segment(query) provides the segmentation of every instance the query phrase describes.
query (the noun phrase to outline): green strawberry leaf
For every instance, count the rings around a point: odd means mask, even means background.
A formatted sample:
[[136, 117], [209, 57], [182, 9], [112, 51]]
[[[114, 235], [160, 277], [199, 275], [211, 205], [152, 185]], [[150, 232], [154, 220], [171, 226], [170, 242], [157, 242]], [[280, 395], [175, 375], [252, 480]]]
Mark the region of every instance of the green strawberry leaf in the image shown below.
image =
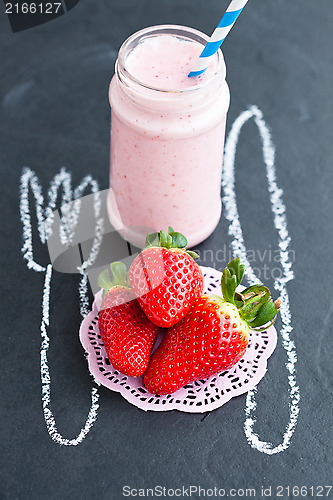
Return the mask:
[[112, 282], [112, 286], [120, 285], [121, 286], [130, 286], [129, 284], [127, 270], [125, 264], [122, 262], [117, 261], [110, 264], [110, 266], [111, 272], [113, 276]]
[[169, 234], [168, 234], [162, 230], [160, 232], [160, 246], [166, 248], [170, 248], [172, 247], [173, 239], [171, 235]]
[[242, 318], [249, 323], [254, 320], [257, 316], [259, 311], [263, 306], [270, 298], [270, 293], [267, 287], [260, 285], [254, 285], [243, 291], [243, 297], [245, 301], [244, 305], [240, 309], [239, 313]]
[[248, 287], [242, 291], [242, 294], [245, 299], [249, 299], [250, 298], [258, 293], [259, 293], [261, 285], [257, 284], [256, 284]]
[[265, 325], [271, 321], [275, 318], [277, 314], [279, 309], [277, 309], [275, 303], [271, 300], [273, 299], [269, 299], [265, 304], [263, 304], [255, 318], [251, 321], [247, 320], [249, 323], [249, 327], [252, 328], [256, 328]]
[[222, 273], [221, 282], [221, 286], [224, 299], [228, 302], [235, 305], [234, 299], [237, 286], [237, 280], [236, 276], [231, 274], [230, 270], [227, 268], [225, 268]]
[[237, 306], [239, 308], [244, 305], [244, 301], [243, 294], [238, 294], [238, 292], [235, 296], [237, 286], [241, 283], [244, 274], [245, 266], [240, 263], [240, 258], [235, 258], [227, 264], [226, 268], [222, 271], [221, 286], [223, 295], [226, 301]]
[[241, 283], [244, 273], [245, 269], [245, 265], [241, 264], [240, 263], [240, 258], [236, 258], [234, 259], [228, 263], [227, 267], [232, 275], [235, 275], [237, 280], [237, 286]]
[[170, 235], [172, 238], [172, 247], [175, 248], [182, 248], [180, 249], [186, 248], [188, 242], [187, 241], [186, 237], [182, 234], [178, 232], [171, 232]]
[[103, 289], [104, 291], [108, 291], [112, 287], [112, 283], [111, 283], [108, 269], [103, 270], [98, 277], [97, 282], [99, 287]]
[[153, 246], [160, 246], [160, 244], [159, 233], [157, 232], [153, 233], [151, 233], [147, 235], [146, 240], [146, 247]]
[[237, 308], [239, 309], [244, 305], [245, 301], [245, 300], [242, 294], [237, 292], [236, 292], [234, 296], [234, 302]]
[[236, 292], [237, 287], [243, 278], [245, 266], [240, 263], [240, 259], [238, 258], [232, 260], [222, 272], [221, 285], [223, 296], [226, 301], [232, 303], [237, 307], [240, 317], [248, 324], [249, 328], [257, 330], [262, 326], [261, 330], [265, 330], [274, 322], [280, 307], [280, 299], [274, 302], [272, 301], [269, 289], [263, 285], [259, 284], [249, 286], [240, 293]]
[[188, 242], [185, 236], [178, 232], [175, 232], [171, 226], [168, 227], [168, 233], [162, 230], [158, 232], [148, 234], [146, 238], [146, 248], [153, 246], [168, 248], [179, 248], [183, 249], [186, 248]]

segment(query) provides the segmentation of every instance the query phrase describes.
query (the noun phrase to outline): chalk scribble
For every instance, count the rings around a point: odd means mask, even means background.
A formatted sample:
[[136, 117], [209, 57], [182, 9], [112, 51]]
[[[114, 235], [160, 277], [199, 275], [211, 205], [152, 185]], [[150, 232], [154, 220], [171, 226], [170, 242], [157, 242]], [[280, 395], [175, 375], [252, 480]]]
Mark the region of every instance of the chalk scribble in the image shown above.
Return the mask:
[[89, 256], [77, 269], [82, 276], [79, 286], [79, 294], [80, 312], [83, 317], [88, 313], [89, 303], [88, 298], [87, 275], [86, 270], [88, 266], [92, 264], [97, 256], [102, 241], [103, 229], [103, 219], [99, 217], [100, 211], [100, 196], [97, 182], [90, 176], [86, 176], [73, 193], [71, 185], [71, 175], [64, 168], [51, 181], [48, 193], [48, 204], [44, 209], [44, 197], [36, 175], [30, 168], [24, 168], [21, 178], [20, 195], [20, 213], [23, 226], [23, 244], [22, 249], [23, 257], [27, 262], [28, 268], [38, 272], [44, 272], [45, 276], [42, 300], [42, 316], [40, 329], [42, 341], [41, 346], [41, 368], [42, 402], [45, 421], [48, 432], [51, 438], [60, 445], [75, 446], [80, 443], [91, 429], [97, 417], [99, 395], [96, 387], [92, 387], [91, 394], [91, 404], [85, 424], [75, 439], [66, 439], [58, 432], [54, 415], [51, 410], [51, 378], [48, 363], [47, 353], [50, 346], [50, 339], [47, 332], [50, 322], [50, 304], [51, 282], [53, 266], [49, 264], [45, 267], [36, 262], [34, 255], [29, 194], [30, 190], [34, 198], [38, 232], [41, 243], [45, 244], [48, 238], [52, 233], [52, 227], [58, 194], [62, 186], [61, 204], [65, 205], [75, 201], [71, 205], [71, 212], [62, 217], [59, 237], [64, 242], [70, 243], [78, 221], [80, 208], [80, 198], [89, 186], [94, 196], [95, 236]]

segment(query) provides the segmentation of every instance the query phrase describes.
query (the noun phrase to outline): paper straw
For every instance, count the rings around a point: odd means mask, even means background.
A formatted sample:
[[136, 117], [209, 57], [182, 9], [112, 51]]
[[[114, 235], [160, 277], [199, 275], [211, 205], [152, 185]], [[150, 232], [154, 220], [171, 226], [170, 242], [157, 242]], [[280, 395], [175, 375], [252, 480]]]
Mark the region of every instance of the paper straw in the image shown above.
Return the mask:
[[202, 75], [209, 65], [211, 60], [220, 47], [248, 0], [232, 0], [225, 13], [203, 50], [196, 64], [188, 76], [190, 77]]

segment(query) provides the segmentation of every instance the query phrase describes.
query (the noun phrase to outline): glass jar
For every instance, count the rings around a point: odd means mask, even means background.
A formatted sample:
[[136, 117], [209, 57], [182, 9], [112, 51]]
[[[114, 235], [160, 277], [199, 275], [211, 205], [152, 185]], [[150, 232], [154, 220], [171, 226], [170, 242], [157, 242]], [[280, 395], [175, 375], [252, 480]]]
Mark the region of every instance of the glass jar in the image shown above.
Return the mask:
[[[108, 200], [108, 212], [111, 224], [130, 242], [139, 247], [145, 246], [145, 237], [148, 232], [163, 230], [167, 231], [169, 226], [187, 236], [189, 248], [204, 240], [213, 232], [219, 221], [221, 213], [221, 199], [220, 195], [226, 116], [230, 100], [229, 89], [225, 79], [226, 69], [222, 51], [218, 51], [203, 77], [187, 78], [176, 84], [176, 88], [165, 84], [168, 73], [171, 77], [168, 45], [179, 53], [189, 49], [199, 55], [208, 39], [206, 35], [192, 28], [170, 25], [145, 28], [131, 36], [121, 46], [116, 63], [115, 74], [111, 81], [109, 92], [111, 115], [110, 189]], [[147, 73], [147, 79], [131, 74], [129, 61]], [[158, 55], [159, 73], [155, 76], [149, 64], [153, 53]], [[178, 62], [174, 60], [174, 72], [178, 71]], [[154, 75], [159, 83], [150, 83]], [[159, 82], [158, 76], [163, 76], [164, 85]]]

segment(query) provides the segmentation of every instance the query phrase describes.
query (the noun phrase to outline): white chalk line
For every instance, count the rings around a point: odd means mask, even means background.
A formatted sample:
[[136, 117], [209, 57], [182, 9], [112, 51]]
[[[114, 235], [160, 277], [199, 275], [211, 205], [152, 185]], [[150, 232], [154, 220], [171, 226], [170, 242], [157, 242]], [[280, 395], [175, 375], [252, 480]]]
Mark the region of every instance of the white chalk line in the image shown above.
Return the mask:
[[244, 124], [253, 118], [258, 128], [262, 143], [263, 158], [266, 165], [266, 171], [273, 218], [275, 227], [278, 233], [278, 243], [283, 275], [274, 281], [274, 287], [280, 293], [281, 303], [280, 311], [282, 323], [281, 334], [283, 339], [282, 343], [287, 355], [286, 367], [288, 372], [289, 392], [289, 411], [290, 417], [284, 433], [282, 442], [276, 446], [269, 442], [262, 441], [254, 431], [256, 420], [255, 412], [257, 405], [255, 397], [258, 388], [249, 391], [246, 400], [244, 431], [249, 444], [259, 451], [270, 455], [282, 452], [289, 447], [298, 420], [300, 392], [296, 382], [296, 371], [295, 367], [297, 360], [295, 343], [289, 338], [292, 330], [289, 297], [286, 286], [287, 282], [293, 279], [292, 264], [289, 259], [288, 250], [290, 239], [287, 228], [286, 209], [282, 200], [283, 190], [277, 187], [275, 163], [275, 148], [272, 141], [270, 131], [263, 118], [263, 114], [255, 105], [240, 114], [233, 124], [226, 141], [224, 159], [224, 169], [222, 179], [222, 183], [224, 194], [222, 198], [225, 208], [224, 214], [229, 222], [229, 234], [233, 237], [232, 246], [234, 255], [240, 257], [246, 268], [246, 276], [250, 284], [259, 282], [247, 258], [247, 253], [239, 217], [235, 189], [235, 173], [234, 175], [236, 151], [240, 133]]
[[86, 176], [73, 193], [71, 186], [71, 175], [64, 168], [51, 181], [48, 193], [49, 203], [44, 209], [44, 200], [41, 187], [35, 173], [28, 168], [24, 168], [21, 178], [20, 193], [20, 212], [23, 229], [23, 244], [22, 249], [23, 257], [27, 262], [28, 268], [38, 272], [45, 272], [45, 278], [43, 290], [41, 327], [40, 328], [42, 341], [41, 348], [41, 367], [42, 401], [44, 417], [48, 432], [53, 441], [61, 445], [70, 446], [75, 446], [81, 443], [92, 427], [97, 418], [99, 396], [97, 387], [93, 387], [91, 391], [91, 404], [85, 424], [75, 439], [66, 439], [58, 432], [55, 419], [50, 407], [51, 403], [51, 380], [47, 354], [50, 344], [50, 339], [47, 332], [50, 321], [50, 304], [51, 282], [53, 268], [50, 263], [45, 267], [39, 264], [34, 260], [32, 230], [29, 200], [29, 191], [31, 190], [35, 203], [38, 233], [41, 241], [44, 245], [52, 232], [52, 226], [59, 190], [62, 185], [62, 205], [71, 203], [70, 208], [62, 217], [59, 236], [64, 244], [69, 245], [73, 238], [78, 220], [81, 204], [80, 199], [87, 187], [90, 187], [94, 197], [95, 235], [89, 256], [77, 269], [82, 276], [79, 286], [80, 312], [83, 317], [89, 312], [88, 281], [86, 270], [95, 260], [99, 251], [103, 236], [103, 219], [99, 218], [101, 205], [100, 195], [97, 182], [90, 176]]

